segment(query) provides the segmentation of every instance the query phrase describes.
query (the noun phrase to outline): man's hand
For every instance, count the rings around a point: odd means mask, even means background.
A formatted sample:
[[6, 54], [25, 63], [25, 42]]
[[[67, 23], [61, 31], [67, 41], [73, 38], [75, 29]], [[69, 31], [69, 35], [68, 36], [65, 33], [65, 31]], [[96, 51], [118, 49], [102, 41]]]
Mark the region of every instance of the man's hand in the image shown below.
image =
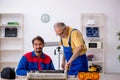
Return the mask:
[[62, 62], [61, 66], [64, 71], [65, 69], [65, 61], [62, 61]]
[[68, 62], [67, 64], [66, 62], [65, 69], [66, 70], [68, 71], [70, 69], [71, 63]]

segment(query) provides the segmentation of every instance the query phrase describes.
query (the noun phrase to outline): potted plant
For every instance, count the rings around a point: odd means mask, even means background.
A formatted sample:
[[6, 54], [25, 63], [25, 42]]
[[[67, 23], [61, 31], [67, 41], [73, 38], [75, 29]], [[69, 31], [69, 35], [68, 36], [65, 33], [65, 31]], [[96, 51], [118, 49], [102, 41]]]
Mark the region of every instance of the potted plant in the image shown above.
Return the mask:
[[[118, 39], [120, 42], [120, 32], [117, 33]], [[120, 50], [120, 45], [119, 46], [118, 44], [117, 49]], [[120, 55], [118, 55], [119, 63], [120, 61]]]

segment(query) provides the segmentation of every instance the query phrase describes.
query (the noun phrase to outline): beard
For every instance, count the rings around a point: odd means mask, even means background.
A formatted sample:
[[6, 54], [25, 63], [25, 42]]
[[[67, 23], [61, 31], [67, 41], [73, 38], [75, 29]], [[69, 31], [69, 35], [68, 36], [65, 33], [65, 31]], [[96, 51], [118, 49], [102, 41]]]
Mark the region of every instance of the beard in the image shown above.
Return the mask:
[[41, 53], [42, 51], [41, 47], [40, 49], [36, 49], [36, 51], [35, 49], [36, 53]]

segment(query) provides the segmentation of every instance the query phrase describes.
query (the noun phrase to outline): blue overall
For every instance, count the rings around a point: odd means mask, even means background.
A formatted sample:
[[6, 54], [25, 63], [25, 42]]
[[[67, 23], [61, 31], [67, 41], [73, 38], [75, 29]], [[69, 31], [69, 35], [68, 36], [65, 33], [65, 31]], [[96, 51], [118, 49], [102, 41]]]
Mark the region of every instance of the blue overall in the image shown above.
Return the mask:
[[[70, 68], [68, 72], [68, 75], [73, 75], [77, 76], [79, 71], [80, 73], [81, 71], [84, 72], [88, 71], [88, 63], [87, 59], [86, 54], [84, 54], [82, 55], [77, 57], [71, 64]], [[72, 55], [73, 55], [71, 45], [71, 35], [72, 31], [76, 30], [77, 29], [73, 29], [70, 34], [70, 36], [68, 42], [69, 46], [67, 47], [63, 45], [64, 53], [65, 58], [67, 62], [68, 62]], [[61, 40], [62, 45], [63, 43], [61, 38]]]

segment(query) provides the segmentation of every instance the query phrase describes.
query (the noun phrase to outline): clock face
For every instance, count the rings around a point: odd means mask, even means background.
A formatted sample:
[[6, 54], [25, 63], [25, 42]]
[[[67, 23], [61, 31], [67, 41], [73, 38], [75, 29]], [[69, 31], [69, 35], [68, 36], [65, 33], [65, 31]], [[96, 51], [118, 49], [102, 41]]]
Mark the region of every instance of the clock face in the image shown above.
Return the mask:
[[45, 23], [48, 23], [50, 20], [50, 16], [47, 14], [43, 14], [41, 17], [41, 21]]

